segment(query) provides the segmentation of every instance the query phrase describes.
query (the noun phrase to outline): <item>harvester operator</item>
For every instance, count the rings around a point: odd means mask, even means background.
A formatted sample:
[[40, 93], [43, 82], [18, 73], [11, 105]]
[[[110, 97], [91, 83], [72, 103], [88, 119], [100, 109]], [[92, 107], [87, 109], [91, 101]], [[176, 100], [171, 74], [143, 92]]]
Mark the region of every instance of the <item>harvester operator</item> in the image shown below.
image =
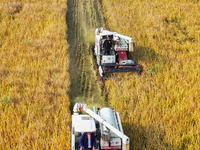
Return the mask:
[[111, 37], [107, 37], [107, 39], [105, 40], [103, 44], [103, 49], [102, 47], [103, 51], [105, 48], [106, 53], [109, 54], [110, 54], [110, 50], [114, 49], [113, 48], [112, 45], [113, 47], [113, 43], [111, 39], [109, 38]]
[[90, 132], [86, 132], [84, 133], [83, 133], [80, 139], [80, 150], [95, 150], [96, 142], [95, 136], [94, 133]]

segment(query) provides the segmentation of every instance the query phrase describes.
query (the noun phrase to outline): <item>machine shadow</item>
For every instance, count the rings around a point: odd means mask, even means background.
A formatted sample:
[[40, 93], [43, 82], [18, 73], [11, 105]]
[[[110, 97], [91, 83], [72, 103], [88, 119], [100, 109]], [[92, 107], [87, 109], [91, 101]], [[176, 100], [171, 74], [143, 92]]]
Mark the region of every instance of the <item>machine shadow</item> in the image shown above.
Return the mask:
[[141, 127], [140, 125], [136, 125], [128, 123], [123, 123], [123, 128], [125, 132], [125, 135], [129, 136], [127, 137], [132, 137], [130, 140], [130, 150], [138, 150], [153, 149], [158, 150], [163, 149], [168, 150], [175, 149], [179, 150], [183, 148], [174, 147], [176, 146], [170, 144], [168, 141], [164, 140], [165, 132], [162, 130], [161, 129], [157, 130], [153, 127]]
[[[143, 73], [143, 67], [144, 67], [141, 63], [140, 65], [139, 62], [143, 62], [147, 64], [150, 63], [154, 62], [157, 63], [163, 64], [176, 62], [178, 60], [172, 59], [174, 58], [164, 56], [155, 52], [155, 50], [149, 47], [137, 46], [133, 52], [129, 52], [129, 59], [132, 59], [134, 62], [139, 64]], [[153, 65], [152, 67], [154, 67]]]
[[[130, 150], [134, 150], [153, 149], [175, 149], [179, 150], [180, 149], [184, 149], [184, 145], [181, 147], [177, 147], [173, 145], [164, 139], [166, 134], [164, 130], [157, 127], [152, 126], [144, 127], [140, 125], [137, 125], [133, 123], [123, 122], [123, 127], [125, 134], [129, 137], [131, 137], [130, 142]], [[144, 71], [144, 66], [140, 63], [149, 64], [147, 63], [154, 64], [162, 64], [178, 62], [179, 61], [171, 57], [167, 57], [162, 55], [155, 52], [155, 50], [149, 47], [137, 46], [133, 52], [129, 52], [129, 59], [131, 59], [136, 63], [140, 65], [142, 72]], [[152, 68], [154, 67], [153, 65]]]

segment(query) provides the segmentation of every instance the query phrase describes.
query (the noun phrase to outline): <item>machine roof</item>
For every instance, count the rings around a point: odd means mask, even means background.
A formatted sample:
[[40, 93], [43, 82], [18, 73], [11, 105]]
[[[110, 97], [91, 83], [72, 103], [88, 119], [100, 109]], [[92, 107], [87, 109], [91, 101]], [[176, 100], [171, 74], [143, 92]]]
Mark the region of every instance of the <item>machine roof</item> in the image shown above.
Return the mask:
[[95, 122], [93, 118], [92, 118], [88, 115], [78, 115], [74, 117], [73, 116], [73, 120], [76, 133], [77, 132], [95, 132], [96, 130]]

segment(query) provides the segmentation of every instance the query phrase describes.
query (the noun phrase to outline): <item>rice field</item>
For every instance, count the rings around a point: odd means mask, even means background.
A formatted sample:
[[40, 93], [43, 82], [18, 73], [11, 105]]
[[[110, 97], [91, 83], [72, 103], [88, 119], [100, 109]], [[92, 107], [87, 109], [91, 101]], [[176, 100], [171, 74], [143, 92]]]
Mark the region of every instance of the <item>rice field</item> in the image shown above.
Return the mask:
[[[157, 0], [153, 1], [143, 0], [102, 0], [102, 9], [92, 9], [92, 6], [96, 7], [96, 2], [90, 1], [91, 16], [93, 21], [87, 22], [91, 28], [95, 28], [94, 26], [100, 24], [98, 18], [98, 11], [104, 10], [104, 15], [106, 23], [105, 28], [131, 37], [135, 40], [136, 48], [134, 52], [130, 53], [130, 58], [132, 59], [142, 67], [142, 76], [132, 73], [115, 74], [108, 80], [106, 80], [104, 90], [101, 94], [105, 94], [106, 102], [112, 108], [119, 112], [125, 132], [131, 139], [131, 149], [200, 149], [200, 108], [199, 104], [200, 94], [200, 8], [200, 2], [197, 0], [171, 0]], [[66, 15], [67, 9], [67, 0], [2, 0], [0, 3], [0, 123], [0, 149], [70, 149], [71, 142], [70, 137], [71, 118], [70, 105], [71, 101], [68, 96], [70, 89], [69, 65], [71, 61], [68, 54]], [[82, 96], [86, 97], [92, 97], [92, 90], [88, 90], [82, 85], [82, 91], [89, 91]], [[86, 26], [79, 29], [85, 31], [76, 35], [78, 39], [87, 30]], [[87, 47], [91, 47], [92, 41], [88, 40]], [[77, 48], [84, 43], [77, 43]], [[100, 101], [104, 102], [104, 95]], [[85, 20], [90, 19], [88, 14]], [[89, 50], [85, 54], [90, 54]], [[83, 60], [81, 58], [76, 61]]]
[[66, 20], [65, 18], [67, 9], [66, 0], [1, 0], [0, 5], [0, 123], [0, 149], [70, 149], [70, 137], [71, 113], [69, 109], [70, 101], [67, 94], [69, 91], [70, 83], [68, 71], [69, 57], [67, 54], [68, 47], [66, 31], [67, 31]]
[[199, 117], [200, 113], [200, 48], [200, 2], [193, 0], [186, 0], [182, 1], [176, 0], [171, 1], [167, 0], [160, 1], [160, 0], [151, 1], [145, 0], [103, 0], [102, 5], [104, 9], [104, 15], [109, 29], [131, 37], [135, 40], [136, 46], [135, 51], [130, 54], [130, 58], [132, 59], [142, 67], [142, 75], [140, 76], [134, 73], [118, 74], [114, 75], [111, 79], [106, 81], [105, 86], [105, 91], [108, 91], [108, 102], [110, 106], [120, 113], [125, 133], [131, 138], [131, 149], [200, 149], [200, 121]]

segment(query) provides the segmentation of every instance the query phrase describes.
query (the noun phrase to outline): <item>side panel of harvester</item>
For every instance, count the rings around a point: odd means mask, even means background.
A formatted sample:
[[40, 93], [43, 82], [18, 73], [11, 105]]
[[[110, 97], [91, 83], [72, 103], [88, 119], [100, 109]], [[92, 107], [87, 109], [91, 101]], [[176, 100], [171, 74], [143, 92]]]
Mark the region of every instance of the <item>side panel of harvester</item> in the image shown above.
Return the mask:
[[95, 45], [94, 54], [96, 58], [98, 66], [99, 64], [100, 66], [100, 35], [97, 35], [95, 39]]
[[[105, 150], [113, 149], [111, 150], [117, 149], [121, 149], [122, 147], [121, 139], [113, 132], [111, 131], [102, 124], [100, 124], [100, 127], [101, 135], [105, 135], [110, 132], [111, 133], [106, 135], [108, 136], [109, 134], [109, 140], [107, 140], [107, 142], [105, 137], [101, 138], [100, 145], [101, 145], [101, 149], [107, 149]], [[111, 109], [106, 107], [106, 108], [101, 109], [98, 113], [98, 115], [102, 117], [103, 119], [114, 127], [118, 130], [123, 133], [122, 125], [120, 119], [119, 114], [115, 112], [115, 111]]]

